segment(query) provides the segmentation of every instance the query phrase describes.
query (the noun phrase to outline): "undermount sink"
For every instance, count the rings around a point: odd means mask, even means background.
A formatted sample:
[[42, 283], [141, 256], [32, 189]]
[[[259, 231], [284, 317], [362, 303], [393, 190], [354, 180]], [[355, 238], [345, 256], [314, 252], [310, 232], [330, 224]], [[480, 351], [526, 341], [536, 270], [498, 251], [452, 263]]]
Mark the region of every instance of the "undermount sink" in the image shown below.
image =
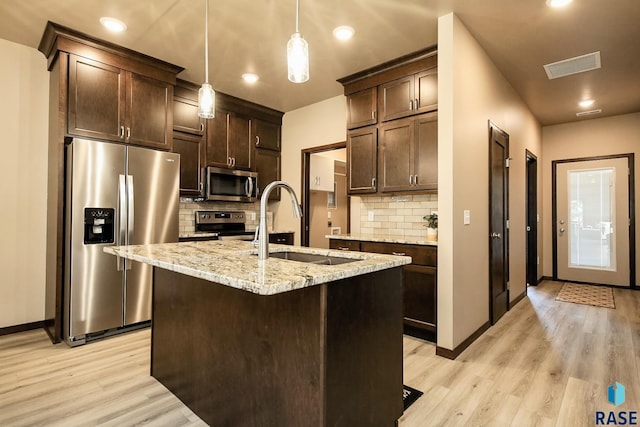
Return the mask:
[[285, 260], [324, 265], [336, 265], [358, 261], [358, 259], [349, 258], [314, 254], [295, 252], [274, 252], [269, 254], [269, 257], [282, 259]]

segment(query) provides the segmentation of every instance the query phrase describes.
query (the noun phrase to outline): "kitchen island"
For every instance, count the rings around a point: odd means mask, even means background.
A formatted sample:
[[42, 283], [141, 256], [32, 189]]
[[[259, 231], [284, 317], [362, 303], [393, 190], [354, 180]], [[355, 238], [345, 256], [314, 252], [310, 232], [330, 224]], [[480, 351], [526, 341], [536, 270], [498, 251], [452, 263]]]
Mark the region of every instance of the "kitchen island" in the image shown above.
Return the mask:
[[[247, 241], [208, 241], [104, 248], [107, 253], [154, 265], [151, 364], [151, 374], [178, 397], [208, 424], [218, 426], [392, 426], [402, 414], [402, 266], [411, 262], [409, 257], [272, 245], [270, 258], [259, 262], [256, 249]], [[281, 259], [276, 256], [302, 258], [305, 262]]]

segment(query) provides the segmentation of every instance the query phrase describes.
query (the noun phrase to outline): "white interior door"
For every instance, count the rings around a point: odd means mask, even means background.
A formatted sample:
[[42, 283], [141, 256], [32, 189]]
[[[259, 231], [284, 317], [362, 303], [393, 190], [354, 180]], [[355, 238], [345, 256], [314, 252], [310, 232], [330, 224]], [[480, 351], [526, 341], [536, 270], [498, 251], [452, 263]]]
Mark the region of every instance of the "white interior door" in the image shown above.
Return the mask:
[[556, 169], [557, 225], [557, 265], [558, 279], [582, 282], [629, 286], [630, 275], [629, 252], [629, 203], [628, 158], [618, 158], [561, 163], [557, 164]]

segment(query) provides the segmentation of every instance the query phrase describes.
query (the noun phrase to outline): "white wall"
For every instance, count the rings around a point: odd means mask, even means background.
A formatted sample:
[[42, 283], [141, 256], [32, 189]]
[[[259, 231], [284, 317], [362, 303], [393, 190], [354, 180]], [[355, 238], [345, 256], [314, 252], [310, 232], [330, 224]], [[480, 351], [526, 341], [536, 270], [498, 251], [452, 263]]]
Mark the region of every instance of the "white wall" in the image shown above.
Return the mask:
[[[283, 118], [282, 133], [282, 170], [281, 179], [291, 185], [300, 200], [301, 194], [301, 150], [308, 148], [346, 141], [346, 98], [341, 95], [286, 113]], [[268, 208], [274, 212], [274, 229], [285, 229], [290, 230], [295, 224], [295, 245], [300, 244], [300, 221], [293, 216], [289, 196], [286, 191], [282, 191], [282, 201], [271, 203]]]
[[49, 79], [45, 57], [37, 50], [0, 39], [0, 92], [3, 98], [0, 104], [0, 126], [3, 130], [0, 140], [0, 198], [2, 205], [0, 212], [0, 312], [0, 328], [44, 320], [46, 221], [47, 157]]
[[[543, 185], [546, 190], [544, 196], [544, 262], [544, 275], [549, 277], [553, 275], [552, 242], [552, 161], [564, 159], [590, 157], [606, 155], [634, 153], [636, 165], [635, 170], [635, 190], [636, 204], [640, 197], [640, 169], [637, 165], [640, 158], [640, 113], [629, 114], [545, 127], [543, 133], [544, 160], [543, 165]], [[636, 267], [640, 266], [640, 227], [636, 226]], [[636, 272], [636, 284], [640, 284], [640, 274]]]
[[[438, 346], [452, 350], [489, 321], [489, 258], [488, 254], [489, 218], [489, 161], [488, 120], [510, 135], [510, 156], [512, 160], [509, 172], [510, 266], [511, 300], [523, 294], [526, 288], [525, 231], [525, 149], [541, 158], [541, 127], [519, 96], [492, 62], [483, 49], [455, 15], [450, 14], [439, 18], [438, 48], [439, 136], [439, 187], [438, 202], [439, 220], [438, 273]], [[471, 210], [471, 225], [463, 225], [463, 210]]]

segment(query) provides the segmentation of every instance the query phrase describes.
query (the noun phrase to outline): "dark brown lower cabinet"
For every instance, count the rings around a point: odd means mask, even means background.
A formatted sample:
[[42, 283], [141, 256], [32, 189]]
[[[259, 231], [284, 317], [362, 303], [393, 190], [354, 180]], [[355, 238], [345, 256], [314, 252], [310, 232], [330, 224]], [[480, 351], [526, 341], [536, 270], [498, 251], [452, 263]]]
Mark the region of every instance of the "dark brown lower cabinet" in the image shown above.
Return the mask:
[[388, 243], [341, 239], [330, 239], [330, 249], [349, 250], [397, 255], [412, 256], [412, 264], [403, 267], [403, 288], [404, 324], [410, 328], [405, 328], [405, 333], [412, 335], [417, 332], [419, 336], [424, 337], [420, 332], [435, 333], [437, 322], [437, 246]]
[[295, 233], [292, 232], [288, 233], [270, 233], [269, 236], [269, 243], [281, 244], [288, 245], [293, 245], [294, 243], [294, 234]]

